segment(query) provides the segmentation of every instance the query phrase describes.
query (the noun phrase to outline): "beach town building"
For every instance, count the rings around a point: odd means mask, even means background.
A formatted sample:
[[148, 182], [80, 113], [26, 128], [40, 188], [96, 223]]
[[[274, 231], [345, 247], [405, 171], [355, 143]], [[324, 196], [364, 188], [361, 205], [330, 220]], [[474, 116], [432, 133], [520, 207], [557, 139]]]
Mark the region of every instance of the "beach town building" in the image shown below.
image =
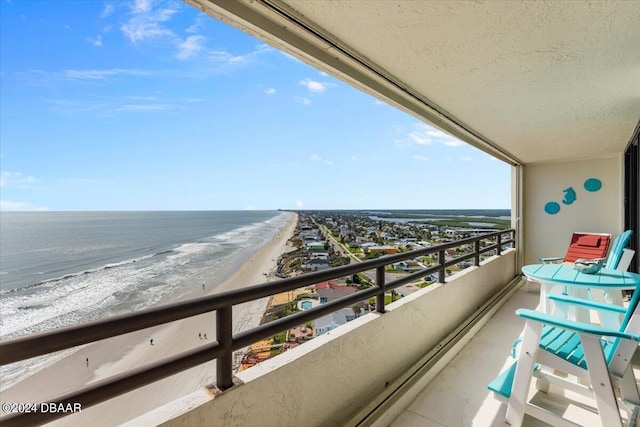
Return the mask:
[[[353, 320], [356, 316], [352, 308], [344, 308], [337, 311], [319, 318], [315, 322], [315, 327], [317, 335], [321, 335], [340, 326], [345, 324], [349, 321]], [[320, 304], [324, 304], [355, 293], [359, 290], [356, 286], [340, 285], [332, 281], [328, 281], [316, 285], [315, 290], [319, 298]]]
[[305, 270], [308, 271], [319, 271], [324, 270], [330, 268], [330, 262], [328, 258], [314, 258], [316, 257], [309, 259], [305, 265]]
[[[563, 253], [573, 231], [590, 230], [618, 235], [627, 228], [634, 231], [630, 247], [639, 251], [640, 93], [637, 80], [640, 61], [640, 9], [638, 1], [584, 2], [487, 2], [340, 0], [330, 1], [258, 0], [247, 2], [219, 0], [187, 0], [214, 18], [223, 20], [389, 104], [412, 115], [512, 166], [511, 238], [496, 237], [496, 255], [448, 278], [434, 272], [439, 281], [389, 305], [377, 304], [377, 309], [286, 353], [238, 374], [235, 383], [226, 370], [233, 347], [259, 335], [256, 331], [236, 335], [224, 328], [232, 309], [215, 299], [220, 333], [215, 346], [102, 385], [103, 389], [85, 389], [73, 398], [87, 404], [110, 404], [108, 399], [217, 357], [217, 386], [225, 391], [214, 397], [205, 390], [140, 415], [133, 424], [175, 426], [225, 425], [231, 419], [235, 425], [390, 426], [433, 425], [454, 427], [504, 425], [506, 408], [485, 387], [509, 362], [511, 346], [524, 327], [513, 311], [519, 307], [535, 307], [539, 300], [535, 287], [526, 293], [520, 268], [550, 254]], [[562, 407], [575, 425], [600, 425], [592, 401], [571, 401], [571, 395], [555, 401], [549, 393], [548, 409]], [[62, 338], [34, 337], [17, 346], [27, 356], [47, 345], [61, 345]], [[108, 332], [99, 329], [68, 334], [95, 341], [126, 327], [109, 325]], [[572, 186], [581, 196], [571, 205], [562, 204], [564, 189]], [[405, 254], [398, 254], [372, 261], [366, 267], [384, 268], [385, 261]], [[337, 268], [337, 274], [354, 273], [359, 264]], [[602, 184], [597, 191], [583, 184], [592, 178]], [[332, 269], [308, 277], [330, 279]], [[284, 284], [306, 285], [304, 275]], [[154, 315], [173, 319], [174, 308]], [[638, 272], [640, 263], [636, 255], [629, 270]], [[468, 179], [482, 179], [482, 171], [474, 171]], [[303, 312], [305, 316], [323, 306], [333, 309], [328, 303]], [[525, 425], [539, 425], [525, 417]], [[380, 286], [388, 286], [381, 273]]]
[[376, 253], [393, 254], [397, 252], [397, 248], [393, 246], [387, 245], [378, 245], [374, 246], [367, 246], [365, 252]]
[[340, 285], [332, 281], [325, 281], [327, 282], [320, 283], [315, 286], [315, 291], [319, 298], [320, 303], [325, 303], [330, 302], [342, 297], [350, 295], [358, 291], [357, 287], [353, 286], [344, 285]]
[[344, 308], [335, 312], [321, 317], [315, 320], [315, 329], [318, 336], [326, 333], [340, 326], [345, 324], [350, 321], [354, 320], [356, 316], [354, 312], [351, 308]]

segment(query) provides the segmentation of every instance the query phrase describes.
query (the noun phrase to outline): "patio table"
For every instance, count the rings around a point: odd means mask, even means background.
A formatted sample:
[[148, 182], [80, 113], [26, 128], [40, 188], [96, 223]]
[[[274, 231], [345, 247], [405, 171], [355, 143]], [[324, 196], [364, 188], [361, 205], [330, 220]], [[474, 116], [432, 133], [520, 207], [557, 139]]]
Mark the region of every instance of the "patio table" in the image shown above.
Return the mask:
[[[621, 290], [633, 290], [640, 285], [640, 275], [624, 271], [605, 269], [593, 274], [582, 273], [576, 270], [569, 264], [533, 264], [522, 267], [523, 274], [533, 280], [541, 283], [540, 294], [540, 303], [539, 310], [550, 314], [550, 304], [547, 298], [548, 294], [552, 292], [553, 288], [559, 286], [565, 286], [569, 295], [587, 299], [589, 290], [603, 290], [602, 296], [597, 294], [593, 296], [598, 299], [604, 299], [604, 292], [610, 298], [612, 303], [622, 305]], [[580, 310], [576, 314], [576, 320], [585, 322], [589, 322], [588, 311]]]

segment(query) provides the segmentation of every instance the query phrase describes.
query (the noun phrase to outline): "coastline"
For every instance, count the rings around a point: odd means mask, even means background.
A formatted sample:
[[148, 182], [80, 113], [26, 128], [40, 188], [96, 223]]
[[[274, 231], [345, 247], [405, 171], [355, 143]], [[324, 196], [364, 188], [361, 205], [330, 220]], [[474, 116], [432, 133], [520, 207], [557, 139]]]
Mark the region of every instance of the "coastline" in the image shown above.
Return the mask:
[[[94, 382], [175, 354], [192, 349], [215, 339], [215, 312], [206, 314], [86, 345], [72, 354], [56, 362], [4, 391], [0, 399], [4, 402], [25, 402], [42, 401]], [[168, 402], [197, 390], [213, 382], [215, 378], [215, 361], [211, 361], [95, 406], [56, 421], [50, 425], [115, 425], [125, 422]], [[297, 215], [293, 213], [291, 218], [274, 236], [271, 240], [259, 248], [228, 277], [218, 285], [207, 285], [204, 293], [199, 283], [179, 300], [236, 289], [269, 281], [275, 271], [279, 257], [284, 253], [297, 223]], [[258, 325], [264, 313], [269, 297], [233, 307], [233, 333]]]

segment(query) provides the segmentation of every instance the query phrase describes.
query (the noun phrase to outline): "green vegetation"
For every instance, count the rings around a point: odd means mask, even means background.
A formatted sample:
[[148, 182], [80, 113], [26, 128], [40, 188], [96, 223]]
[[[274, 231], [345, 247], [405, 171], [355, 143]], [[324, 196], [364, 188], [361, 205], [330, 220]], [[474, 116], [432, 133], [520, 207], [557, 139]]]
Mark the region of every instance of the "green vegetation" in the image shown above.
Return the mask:
[[287, 333], [288, 332], [284, 331], [274, 336], [273, 339], [274, 344], [280, 344], [285, 342]]
[[510, 228], [511, 224], [510, 220], [491, 218], [469, 218], [468, 220], [462, 219], [433, 220], [423, 219], [419, 221], [443, 227], [475, 228], [479, 227], [468, 223], [469, 222], [486, 224], [481, 227], [483, 228], [501, 230]]
[[381, 252], [369, 252], [365, 255], [365, 259], [376, 259], [385, 254]]
[[424, 288], [434, 283], [436, 283], [436, 281], [430, 280], [431, 281], [426, 281], [417, 285], [418, 286], [421, 288]]
[[[394, 301], [399, 299], [399, 297], [396, 293], [396, 297], [392, 300], [392, 296], [390, 295], [386, 295], [385, 293], [385, 305], [389, 304]], [[376, 301], [376, 297], [372, 297], [369, 299], [369, 303], [375, 305]]]

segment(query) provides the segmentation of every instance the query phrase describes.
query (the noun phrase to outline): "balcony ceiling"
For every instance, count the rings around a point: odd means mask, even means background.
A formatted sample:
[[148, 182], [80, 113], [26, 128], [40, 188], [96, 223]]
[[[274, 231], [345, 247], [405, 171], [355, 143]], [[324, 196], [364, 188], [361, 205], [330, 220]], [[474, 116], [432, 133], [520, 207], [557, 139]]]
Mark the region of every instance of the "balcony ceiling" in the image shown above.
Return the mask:
[[[624, 151], [640, 118], [640, 1], [601, 2], [540, 1], [534, 2], [496, 1], [480, 2], [361, 0], [259, 0], [243, 3], [220, 0], [186, 0], [212, 15], [229, 22], [302, 59], [426, 120], [464, 140], [512, 161], [525, 163], [599, 157]], [[400, 98], [389, 94], [403, 92]]]

